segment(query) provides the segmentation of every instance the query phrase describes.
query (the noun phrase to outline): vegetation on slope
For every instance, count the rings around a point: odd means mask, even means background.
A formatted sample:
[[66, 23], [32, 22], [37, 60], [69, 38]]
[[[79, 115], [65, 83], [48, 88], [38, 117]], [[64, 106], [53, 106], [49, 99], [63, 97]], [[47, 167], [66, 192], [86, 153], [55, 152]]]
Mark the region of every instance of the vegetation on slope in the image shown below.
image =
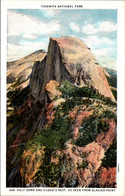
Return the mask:
[[117, 71], [110, 69], [106, 68], [106, 71], [109, 73], [110, 77], [107, 77], [107, 79], [109, 83], [110, 86], [117, 88]]
[[98, 116], [91, 115], [88, 119], [83, 120], [82, 128], [80, 129], [81, 135], [75, 142], [75, 144], [82, 147], [83, 146], [87, 145], [87, 144], [92, 142], [96, 140], [97, 135], [103, 132], [107, 132], [109, 129], [109, 124], [105, 119], [101, 118]]
[[[80, 88], [71, 84], [67, 81], [64, 81], [59, 88], [62, 93], [61, 97], [65, 98], [65, 102], [61, 102], [57, 107], [53, 108], [54, 112], [54, 117], [53, 121], [51, 125], [46, 127], [46, 126], [40, 129], [35, 128], [35, 133], [32, 138], [26, 143], [25, 150], [31, 149], [29, 150], [34, 153], [42, 147], [40, 146], [45, 146], [45, 152], [43, 161], [38, 171], [35, 176], [35, 181], [36, 185], [42, 184], [51, 187], [55, 187], [59, 184], [64, 183], [59, 181], [61, 175], [61, 171], [65, 164], [64, 161], [64, 157], [61, 157], [58, 164], [51, 163], [51, 154], [57, 150], [62, 150], [66, 148], [65, 143], [72, 138], [73, 124], [74, 123], [71, 119], [69, 113], [75, 107], [79, 108], [79, 106], [84, 106], [88, 108], [88, 110], [93, 110], [93, 114], [87, 118], [84, 118], [80, 129], [80, 137], [73, 141], [74, 145], [82, 147], [96, 140], [97, 135], [103, 132], [106, 133], [109, 129], [109, 124], [108, 119], [114, 119], [116, 122], [116, 115], [113, 109], [116, 103], [112, 102], [111, 99], [103, 97], [98, 91], [93, 88], [88, 88], [84, 87]], [[11, 92], [8, 93], [8, 96], [11, 102], [12, 106], [18, 107], [23, 104], [28, 97], [30, 91], [28, 87], [21, 92], [17, 92], [15, 95]], [[33, 113], [27, 120], [27, 129], [31, 130], [34, 122], [37, 121], [37, 117], [41, 110], [41, 105], [38, 101], [35, 108]], [[17, 115], [14, 120], [15, 113], [8, 118], [8, 123], [12, 123], [15, 126], [17, 122], [21, 121], [22, 123], [23, 116], [18, 117]], [[110, 155], [112, 152], [111, 147], [106, 155], [105, 159], [103, 161], [103, 165], [107, 167], [109, 165], [108, 158], [110, 161], [112, 157]], [[77, 169], [81, 168], [84, 169], [88, 167], [88, 163], [85, 159], [81, 165], [79, 165]], [[114, 153], [116, 153], [113, 146], [113, 164], [115, 165], [114, 161], [116, 157], [115, 157]], [[67, 182], [65, 186], [69, 187], [72, 186], [72, 182]], [[14, 134], [14, 139], [16, 136]], [[77, 185], [77, 181], [75, 185]], [[14, 133], [17, 134], [17, 132]]]
[[103, 160], [102, 161], [102, 166], [107, 168], [111, 167], [109, 168], [116, 167], [117, 155], [117, 139], [115, 138], [112, 144], [105, 154], [105, 156]]
[[10, 103], [11, 101], [11, 106], [13, 107], [14, 106], [15, 107], [20, 106], [25, 102], [29, 95], [31, 91], [29, 86], [28, 86], [22, 90], [18, 88], [13, 91], [9, 91], [7, 94], [7, 96], [9, 100]]
[[106, 70], [110, 76], [107, 76], [107, 79], [109, 84], [111, 88], [111, 90], [116, 100], [117, 100], [117, 72], [114, 70], [106, 68]]
[[35, 176], [35, 182], [38, 187], [42, 182], [42, 186], [47, 185], [45, 186], [52, 187], [56, 187], [58, 183], [58, 181], [61, 176], [61, 161], [60, 164], [56, 165], [55, 164], [51, 162], [51, 155], [52, 151], [48, 148], [46, 148], [45, 151], [45, 155], [43, 161], [43, 163], [39, 169]]
[[105, 104], [111, 105], [115, 105], [116, 107], [116, 103], [113, 102], [110, 98], [106, 97], [105, 97], [99, 93], [99, 91], [91, 86], [90, 88], [86, 87], [78, 87], [74, 85], [67, 81], [64, 81], [61, 85], [59, 90], [61, 91], [63, 95], [61, 96], [68, 99], [69, 98], [73, 97], [73, 98], [77, 97], [81, 98], [83, 97], [87, 97], [89, 98], [101, 100], [105, 102]]

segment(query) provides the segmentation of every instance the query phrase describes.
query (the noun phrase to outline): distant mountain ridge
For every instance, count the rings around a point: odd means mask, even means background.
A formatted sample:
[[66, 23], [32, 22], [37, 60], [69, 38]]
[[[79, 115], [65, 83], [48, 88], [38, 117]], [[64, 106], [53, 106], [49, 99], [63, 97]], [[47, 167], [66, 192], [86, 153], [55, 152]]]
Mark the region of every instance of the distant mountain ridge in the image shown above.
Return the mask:
[[117, 71], [112, 69], [106, 68], [105, 69], [108, 73], [109, 74], [108, 81], [110, 86], [117, 88]]
[[27, 86], [29, 84], [29, 80], [32, 69], [33, 66], [35, 61], [40, 61], [44, 58], [46, 54], [45, 50], [41, 50], [43, 49], [39, 50], [38, 50], [18, 60], [11, 62], [7, 62], [7, 84], [9, 89], [10, 85], [12, 87], [12, 83], [16, 82], [14, 83], [16, 84], [13, 84], [14, 87], [15, 85], [15, 87], [19, 85], [23, 87], [23, 88]]

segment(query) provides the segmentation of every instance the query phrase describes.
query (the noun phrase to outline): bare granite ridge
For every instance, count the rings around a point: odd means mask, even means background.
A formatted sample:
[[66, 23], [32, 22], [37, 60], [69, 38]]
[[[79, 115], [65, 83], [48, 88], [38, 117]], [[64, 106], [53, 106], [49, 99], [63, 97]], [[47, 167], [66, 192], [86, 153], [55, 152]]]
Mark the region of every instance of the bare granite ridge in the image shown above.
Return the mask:
[[48, 48], [48, 52], [44, 59], [40, 62], [35, 63], [33, 67], [32, 74], [31, 72], [30, 84], [32, 91], [33, 96], [38, 99], [40, 100], [44, 100], [46, 96], [45, 89], [46, 84], [51, 80], [56, 80], [57, 82], [61, 82], [65, 80], [67, 80], [73, 84], [78, 86], [81, 87], [92, 87], [98, 90], [100, 94], [104, 95], [106, 97], [110, 98], [114, 101], [116, 100], [115, 99], [111, 91], [103, 69], [96, 60], [90, 48], [81, 40], [75, 37], [65, 36], [64, 37], [56, 38], [51, 37], [50, 40]]

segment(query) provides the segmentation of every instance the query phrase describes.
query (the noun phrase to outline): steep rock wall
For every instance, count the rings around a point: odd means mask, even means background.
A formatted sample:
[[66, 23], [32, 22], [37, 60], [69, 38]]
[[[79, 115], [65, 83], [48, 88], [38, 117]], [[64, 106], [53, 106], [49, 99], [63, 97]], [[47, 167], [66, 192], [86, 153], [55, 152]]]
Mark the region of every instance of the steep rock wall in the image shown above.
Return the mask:
[[[51, 80], [55, 80], [58, 82], [60, 82], [64, 80], [67, 80], [76, 85], [80, 87], [92, 87], [98, 90], [100, 94], [105, 95], [103, 96], [108, 97], [115, 101], [115, 99], [111, 91], [107, 80], [103, 69], [98, 63], [95, 58], [90, 48], [88, 48], [86, 44], [84, 42], [77, 38], [71, 37], [62, 37], [60, 38], [50, 38], [50, 42], [49, 44], [47, 56], [44, 59], [39, 65], [39, 69], [38, 69], [36, 65], [34, 65], [33, 70], [31, 76], [30, 82], [32, 90], [32, 94], [38, 99], [40, 100], [44, 100], [45, 98], [45, 87], [47, 83]], [[38, 77], [37, 78], [37, 73], [35, 73], [39, 71], [38, 75], [40, 76]], [[40, 77], [42, 78], [42, 82], [40, 81]], [[39, 85], [35, 85], [35, 89], [34, 87], [34, 83]], [[40, 68], [41, 66], [44, 68]], [[36, 91], [38, 92], [40, 93], [36, 93]]]

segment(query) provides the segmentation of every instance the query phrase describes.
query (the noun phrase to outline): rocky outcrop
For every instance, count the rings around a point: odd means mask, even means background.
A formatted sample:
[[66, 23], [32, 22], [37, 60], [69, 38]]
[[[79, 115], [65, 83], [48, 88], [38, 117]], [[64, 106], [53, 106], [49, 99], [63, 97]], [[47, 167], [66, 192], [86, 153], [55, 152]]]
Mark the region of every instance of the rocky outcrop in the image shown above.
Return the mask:
[[[58, 82], [60, 82], [64, 80], [67, 80], [76, 85], [80, 87], [92, 87], [98, 90], [100, 94], [105, 95], [103, 96], [108, 97], [115, 101], [106, 78], [103, 68], [99, 65], [91, 51], [84, 42], [77, 38], [71, 37], [63, 37], [59, 38], [50, 38], [50, 41], [47, 55], [45, 59], [41, 62], [40, 61], [39, 65], [34, 64], [33, 70], [31, 76], [30, 82], [32, 90], [32, 93], [35, 97], [36, 98], [40, 100], [45, 99], [45, 87], [47, 83], [51, 80], [55, 80]], [[40, 79], [37, 75], [41, 76]], [[34, 85], [34, 83], [36, 84], [38, 85]]]
[[[22, 179], [22, 183], [23, 183], [27, 185], [31, 183], [33, 180], [33, 178], [38, 170], [42, 162], [44, 155], [44, 148], [42, 145], [41, 148], [35, 152], [32, 152], [32, 149], [28, 150], [29, 151], [24, 151], [24, 152], [21, 158], [22, 159], [21, 163], [21, 167], [20, 171]], [[27, 167], [27, 171], [26, 168], [24, 171], [24, 167], [25, 168]]]
[[92, 183], [93, 183], [92, 187], [99, 187], [108, 188], [112, 188], [112, 187], [116, 188], [116, 167], [110, 168], [111, 167], [107, 168], [101, 167], [97, 172], [94, 179]]
[[30, 85], [32, 88], [32, 93], [35, 98], [39, 97], [41, 93], [42, 87], [44, 83], [45, 75], [44, 77], [45, 72], [44, 74], [45, 67], [46, 57], [45, 55], [45, 59], [44, 57], [43, 61], [40, 62], [40, 61], [35, 62], [33, 67], [30, 79]]
[[7, 87], [13, 90], [13, 88], [19, 86], [20, 84], [20, 87], [25, 88], [29, 83], [30, 76], [32, 69], [33, 66], [35, 61], [42, 61], [46, 54], [47, 53], [43, 50], [39, 50], [25, 57], [18, 60], [12, 62], [8, 62], [7, 65]]
[[59, 164], [60, 162], [59, 160], [63, 159], [63, 164], [61, 170], [61, 175], [64, 180], [63, 184], [61, 184], [61, 186], [74, 187], [78, 186], [79, 187], [88, 187], [92, 180], [96, 170], [100, 167], [101, 163], [101, 160], [104, 156], [104, 149], [96, 143], [94, 142], [89, 144], [84, 147], [80, 147], [73, 145], [69, 143], [66, 144], [66, 150], [56, 152], [56, 156], [53, 158], [52, 156], [51, 159], [52, 163]]
[[60, 98], [58, 97], [62, 95], [62, 93], [58, 90], [59, 86], [59, 83], [55, 81], [51, 80], [48, 84], [47, 82], [46, 88], [45, 86], [48, 95], [51, 101], [52, 101], [57, 98]]

